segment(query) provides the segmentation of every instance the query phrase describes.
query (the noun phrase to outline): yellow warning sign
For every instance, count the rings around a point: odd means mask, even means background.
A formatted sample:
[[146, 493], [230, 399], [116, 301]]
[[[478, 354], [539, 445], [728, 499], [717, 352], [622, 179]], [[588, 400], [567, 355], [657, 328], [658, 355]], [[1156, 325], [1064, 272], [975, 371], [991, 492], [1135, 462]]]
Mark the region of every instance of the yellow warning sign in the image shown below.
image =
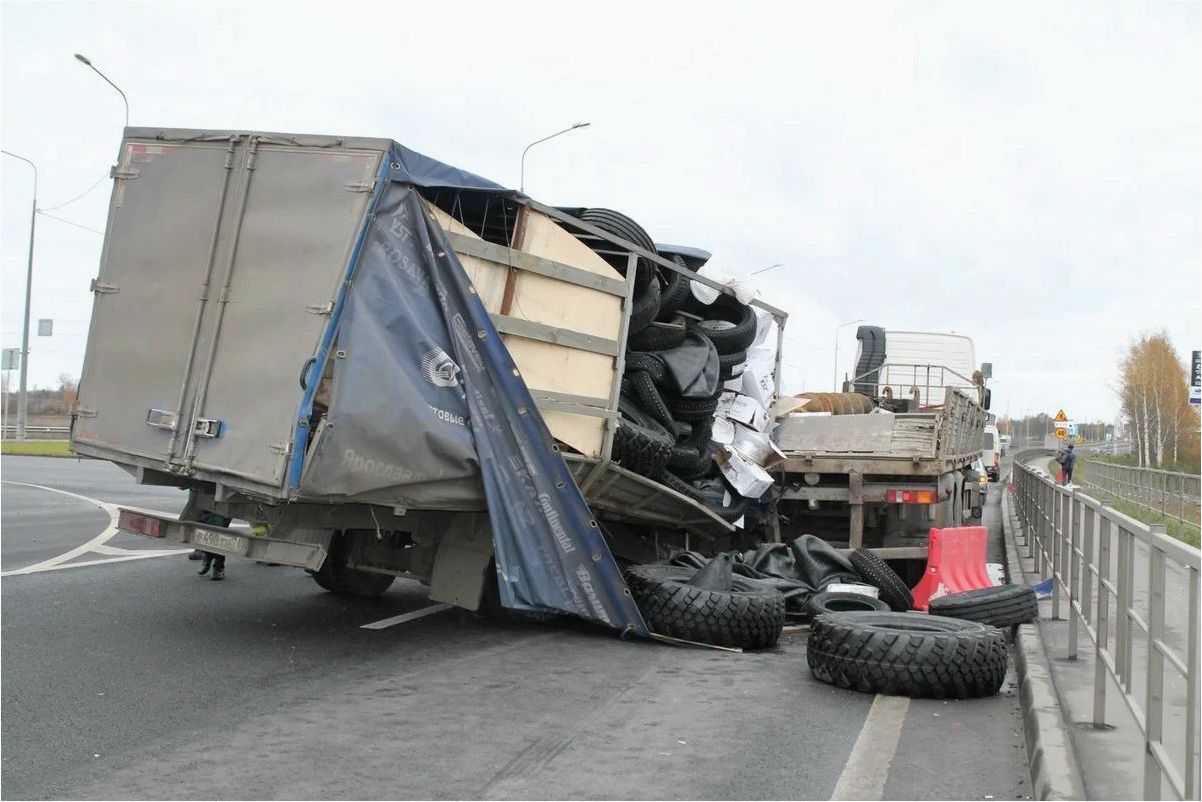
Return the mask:
[[1055, 428], [1055, 436], [1059, 439], [1064, 440], [1067, 436], [1067, 430], [1064, 428]]
[[1060, 423], [1068, 421], [1068, 417], [1063, 409], [1060, 409], [1054, 419], [1055, 422]]

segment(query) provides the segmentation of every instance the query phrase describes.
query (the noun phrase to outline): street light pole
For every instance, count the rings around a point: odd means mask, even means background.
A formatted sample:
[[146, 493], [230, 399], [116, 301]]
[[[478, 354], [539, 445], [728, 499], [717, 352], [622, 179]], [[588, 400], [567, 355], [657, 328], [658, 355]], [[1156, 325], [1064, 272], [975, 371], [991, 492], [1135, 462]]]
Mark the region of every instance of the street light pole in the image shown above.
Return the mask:
[[27, 418], [27, 376], [31, 303], [31, 292], [36, 219], [37, 213], [37, 194], [38, 172], [35, 164], [29, 159], [7, 151], [0, 151], [4, 154], [27, 163], [33, 169], [34, 181], [26, 281], [24, 304], [24, 314], [22, 334], [21, 361], [19, 372], [19, 383], [18, 414], [16, 439], [23, 442], [26, 438]]
[[840, 330], [845, 327], [853, 324], [863, 322], [864, 319], [857, 319], [841, 324], [836, 327], [835, 342], [834, 365], [834, 391], [839, 393], [838, 372], [838, 335]]
[[86, 65], [117, 91], [123, 100], [125, 108], [125, 127], [128, 128], [129, 124], [129, 107], [128, 100], [124, 92], [86, 57], [80, 54], [74, 54], [75, 59]]
[[590, 122], [578, 122], [567, 128], [532, 142], [523, 149], [521, 158], [520, 181], [519, 191], [524, 193], [524, 164], [526, 155], [530, 148], [536, 145], [576, 129], [591, 126]]

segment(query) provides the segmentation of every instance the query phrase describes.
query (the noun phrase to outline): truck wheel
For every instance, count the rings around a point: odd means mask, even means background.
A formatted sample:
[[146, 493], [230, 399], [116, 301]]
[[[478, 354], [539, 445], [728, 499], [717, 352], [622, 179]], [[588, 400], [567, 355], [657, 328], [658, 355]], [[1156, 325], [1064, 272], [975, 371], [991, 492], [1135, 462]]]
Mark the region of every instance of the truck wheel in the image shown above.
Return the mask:
[[347, 567], [345, 563], [345, 556], [340, 554], [335, 550], [327, 557], [320, 570], [311, 574], [318, 585], [329, 592], [339, 595], [367, 598], [380, 596], [390, 587], [396, 577], [389, 575], [363, 571]]
[[[660, 311], [657, 319], [662, 321], [671, 319], [676, 312], [682, 307], [691, 293], [691, 281], [684, 275], [672, 270], [665, 270], [661, 272], [665, 276], [666, 282], [661, 294]], [[682, 256], [674, 255], [671, 260], [683, 268], [688, 268]]]
[[820, 615], [829, 613], [858, 611], [865, 612], [888, 612], [890, 608], [887, 604], [879, 599], [861, 593], [823, 591], [813, 595], [806, 604], [806, 611], [811, 620]]
[[729, 589], [715, 590], [687, 584], [698, 572], [695, 568], [661, 565], [635, 565], [625, 573], [633, 597], [649, 628], [655, 633], [719, 646], [750, 648], [764, 648], [777, 643], [785, 620], [785, 599], [777, 589], [738, 575], [732, 576]]
[[1002, 627], [1034, 621], [1038, 618], [1038, 605], [1034, 589], [1026, 585], [1006, 585], [961, 592], [931, 599], [929, 609], [931, 615], [949, 617]]
[[913, 595], [899, 575], [871, 550], [862, 547], [850, 554], [850, 562], [864, 581], [880, 589], [880, 597], [893, 611], [904, 612], [913, 609]]
[[813, 620], [807, 648], [807, 662], [814, 677], [822, 682], [863, 692], [920, 697], [963, 699], [997, 694], [1004, 680], [1007, 664], [1007, 648], [1002, 630], [979, 623], [916, 613], [876, 612], [828, 613]]

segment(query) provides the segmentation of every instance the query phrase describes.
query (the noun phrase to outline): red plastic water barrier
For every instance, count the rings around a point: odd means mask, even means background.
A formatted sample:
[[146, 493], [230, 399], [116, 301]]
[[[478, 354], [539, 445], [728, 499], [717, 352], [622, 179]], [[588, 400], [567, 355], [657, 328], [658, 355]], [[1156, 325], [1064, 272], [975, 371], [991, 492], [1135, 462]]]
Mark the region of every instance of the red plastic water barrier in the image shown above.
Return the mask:
[[988, 529], [983, 526], [930, 529], [927, 566], [922, 578], [913, 590], [914, 606], [917, 610], [927, 611], [931, 597], [994, 586], [986, 569]]

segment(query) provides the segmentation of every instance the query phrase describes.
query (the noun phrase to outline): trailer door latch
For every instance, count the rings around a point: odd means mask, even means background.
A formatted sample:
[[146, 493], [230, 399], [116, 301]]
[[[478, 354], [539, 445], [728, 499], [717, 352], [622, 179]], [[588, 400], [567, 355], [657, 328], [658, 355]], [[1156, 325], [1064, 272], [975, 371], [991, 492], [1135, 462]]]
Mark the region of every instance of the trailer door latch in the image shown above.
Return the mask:
[[219, 437], [223, 429], [222, 421], [215, 419], [211, 419], [197, 418], [193, 425], [193, 434], [198, 437], [213, 438]]

